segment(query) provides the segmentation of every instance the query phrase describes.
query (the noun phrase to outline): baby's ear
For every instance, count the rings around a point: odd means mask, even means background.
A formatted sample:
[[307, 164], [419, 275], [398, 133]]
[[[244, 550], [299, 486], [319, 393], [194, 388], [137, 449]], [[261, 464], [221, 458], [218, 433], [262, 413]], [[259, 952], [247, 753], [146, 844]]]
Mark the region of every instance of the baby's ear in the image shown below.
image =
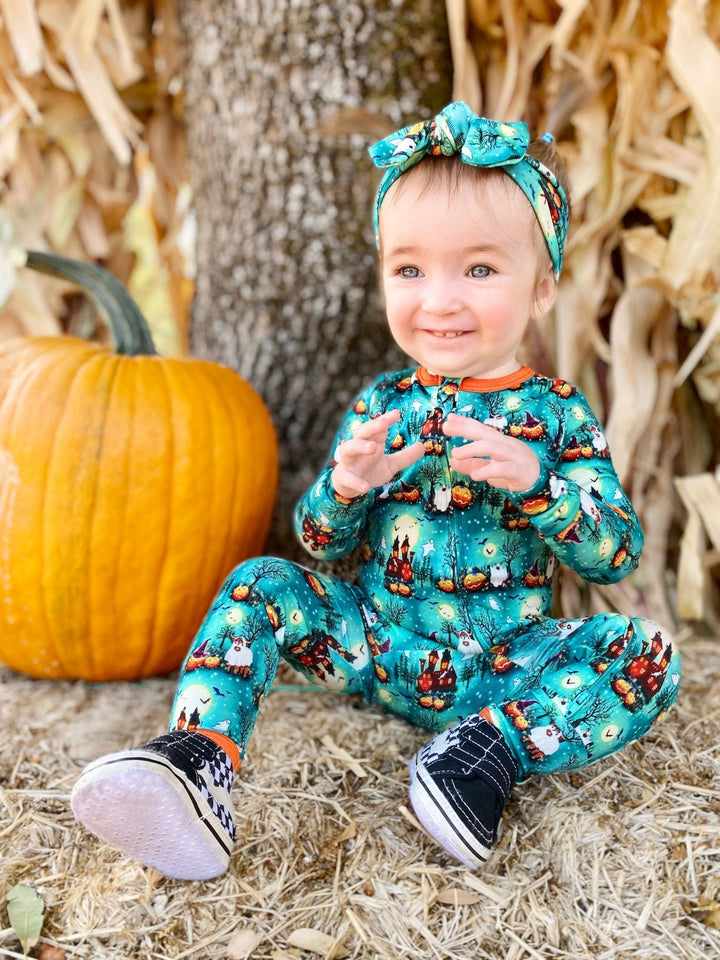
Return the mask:
[[557, 285], [553, 273], [548, 268], [540, 277], [536, 286], [533, 319], [537, 319], [547, 313], [551, 308], [555, 302], [557, 290]]

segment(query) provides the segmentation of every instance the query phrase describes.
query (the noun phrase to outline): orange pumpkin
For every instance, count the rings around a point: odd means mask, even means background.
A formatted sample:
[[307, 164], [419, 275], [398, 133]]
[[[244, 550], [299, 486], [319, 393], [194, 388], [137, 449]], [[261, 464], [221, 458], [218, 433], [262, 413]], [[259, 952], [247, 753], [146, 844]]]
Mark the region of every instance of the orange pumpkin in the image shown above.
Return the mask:
[[278, 477], [277, 445], [269, 413], [254, 389], [228, 367], [193, 359], [172, 359], [156, 356], [145, 320], [123, 287], [103, 269], [47, 254], [28, 253], [27, 266], [80, 283], [103, 309], [112, 327], [116, 351], [72, 337], [22, 338], [0, 345], [0, 659], [13, 668], [40, 678], [129, 679], [166, 673], [178, 666], [225, 576], [238, 562], [261, 551], [269, 528]]
[[472, 492], [466, 483], [462, 483], [455, 484], [452, 489], [452, 501], [455, 506], [461, 509], [468, 507], [472, 503], [473, 497]]
[[472, 592], [479, 590], [484, 585], [488, 578], [484, 573], [476, 568], [473, 568], [473, 570], [465, 575], [462, 582], [465, 589]]
[[540, 496], [542, 497], [531, 498], [524, 500], [521, 504], [521, 509], [527, 514], [532, 515], [536, 515], [546, 511], [549, 507], [549, 498]]

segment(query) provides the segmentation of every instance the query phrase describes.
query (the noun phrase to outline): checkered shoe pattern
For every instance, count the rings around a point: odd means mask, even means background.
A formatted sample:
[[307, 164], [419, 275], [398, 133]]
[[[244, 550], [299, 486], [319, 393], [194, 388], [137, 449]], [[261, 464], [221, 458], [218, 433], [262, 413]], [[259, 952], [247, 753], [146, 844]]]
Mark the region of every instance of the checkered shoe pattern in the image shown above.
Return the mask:
[[236, 839], [234, 823], [229, 803], [229, 794], [233, 784], [234, 772], [229, 756], [207, 737], [200, 734], [181, 731], [173, 731], [150, 742], [144, 749], [164, 756], [182, 770], [192, 780], [213, 813], [218, 819], [232, 840]]
[[216, 876], [226, 871], [235, 836], [230, 795], [233, 779], [233, 768], [229, 757], [209, 738], [197, 733], [172, 731], [141, 747], [100, 758], [84, 770], [72, 791], [71, 805], [77, 819], [100, 838], [167, 876], [178, 879], [201, 880]]
[[518, 766], [499, 730], [481, 716], [473, 715], [435, 738], [418, 752], [410, 766], [411, 783], [410, 798], [413, 808], [422, 826], [439, 844], [467, 867], [474, 869], [483, 864], [489, 857], [508, 795], [517, 778]]

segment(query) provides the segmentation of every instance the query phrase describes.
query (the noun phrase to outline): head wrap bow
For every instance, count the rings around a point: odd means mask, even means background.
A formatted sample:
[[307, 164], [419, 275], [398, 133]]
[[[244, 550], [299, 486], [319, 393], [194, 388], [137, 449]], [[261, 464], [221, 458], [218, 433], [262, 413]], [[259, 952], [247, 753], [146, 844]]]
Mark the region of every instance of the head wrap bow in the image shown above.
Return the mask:
[[568, 225], [568, 203], [564, 190], [552, 171], [527, 152], [529, 137], [527, 124], [520, 122], [502, 122], [477, 116], [465, 103], [457, 101], [447, 106], [433, 119], [403, 128], [369, 148], [375, 165], [386, 170], [378, 189], [374, 215], [375, 232], [377, 236], [380, 206], [390, 186], [404, 173], [426, 157], [460, 155], [463, 162], [473, 166], [499, 168], [511, 177], [527, 197], [536, 215], [548, 249], [556, 279], [560, 274]]

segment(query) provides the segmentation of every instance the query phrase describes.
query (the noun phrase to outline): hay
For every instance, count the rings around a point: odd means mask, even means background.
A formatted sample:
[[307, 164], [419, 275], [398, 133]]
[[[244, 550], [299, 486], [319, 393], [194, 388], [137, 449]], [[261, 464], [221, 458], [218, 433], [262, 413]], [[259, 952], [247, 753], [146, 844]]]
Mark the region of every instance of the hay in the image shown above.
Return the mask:
[[100, 340], [107, 336], [93, 315], [76, 302], [69, 307], [62, 299], [70, 288], [23, 271], [18, 275], [5, 260], [7, 247], [46, 248], [80, 259], [101, 262], [126, 284], [148, 320], [159, 351], [170, 356], [185, 352], [194, 267], [193, 227], [182, 121], [182, 83], [178, 73], [181, 57], [174, 0], [120, 5], [116, 0], [0, 0], [0, 176], [4, 179], [0, 210], [0, 337], [70, 333]]
[[[276, 689], [266, 702], [233, 798], [240, 839], [227, 876], [205, 884], [171, 881], [141, 867], [95, 839], [74, 822], [67, 803], [68, 791], [83, 764], [100, 753], [133, 745], [163, 730], [174, 689], [174, 678], [102, 685], [32, 681], [6, 671], [0, 673], [0, 850], [3, 865], [0, 901], [16, 882], [34, 885], [47, 904], [43, 943], [63, 950], [66, 958], [170, 960], [251, 956], [260, 960], [322, 957], [483, 960], [540, 958], [670, 960], [701, 960], [720, 955], [720, 649], [715, 641], [684, 638], [686, 677], [679, 704], [664, 725], [618, 755], [580, 772], [554, 775], [517, 787], [511, 796], [496, 854], [485, 871], [473, 875], [455, 864], [416, 828], [407, 806], [407, 759], [427, 737], [422, 731], [343, 696], [314, 691]], [[14, 933], [0, 929], [0, 958], [20, 953]], [[282, 680], [296, 682], [286, 669]]]
[[[208, 884], [182, 884], [144, 870], [88, 835], [72, 820], [67, 801], [72, 782], [87, 759], [152, 737], [164, 728], [175, 681], [99, 685], [34, 682], [0, 669], [0, 928], [6, 891], [17, 882], [34, 885], [47, 903], [42, 960], [228, 958], [442, 958], [703, 960], [720, 955], [720, 649], [716, 639], [684, 638], [686, 676], [678, 704], [666, 723], [641, 743], [585, 771], [531, 781], [513, 793], [495, 858], [479, 876], [455, 866], [418, 831], [406, 803], [406, 760], [424, 740], [422, 732], [337, 695], [274, 691], [265, 705], [234, 800], [241, 840], [227, 876]], [[488, 115], [527, 117], [534, 128], [552, 127], [570, 168], [575, 203], [574, 226], [557, 310], [534, 336], [551, 368], [580, 384], [608, 423], [613, 451], [649, 535], [643, 566], [631, 583], [588, 591], [570, 577], [562, 585], [565, 615], [612, 607], [670, 622], [675, 616], [717, 621], [717, 481], [712, 472], [719, 409], [716, 289], [720, 274], [718, 65], [720, 6], [699, 1], [447, 0], [455, 67], [455, 93]], [[111, 0], [0, 0], [0, 170], [6, 183], [0, 211], [0, 247], [47, 245], [71, 256], [101, 261], [131, 287], [165, 353], [183, 352], [192, 282], [192, 214], [185, 167], [179, 47], [173, 0], [127, 5]], [[86, 312], [61, 300], [63, 289], [27, 272], [19, 276], [0, 257], [0, 337], [63, 331], [101, 337]], [[0, 929], [0, 957], [21, 956], [13, 931]]]

